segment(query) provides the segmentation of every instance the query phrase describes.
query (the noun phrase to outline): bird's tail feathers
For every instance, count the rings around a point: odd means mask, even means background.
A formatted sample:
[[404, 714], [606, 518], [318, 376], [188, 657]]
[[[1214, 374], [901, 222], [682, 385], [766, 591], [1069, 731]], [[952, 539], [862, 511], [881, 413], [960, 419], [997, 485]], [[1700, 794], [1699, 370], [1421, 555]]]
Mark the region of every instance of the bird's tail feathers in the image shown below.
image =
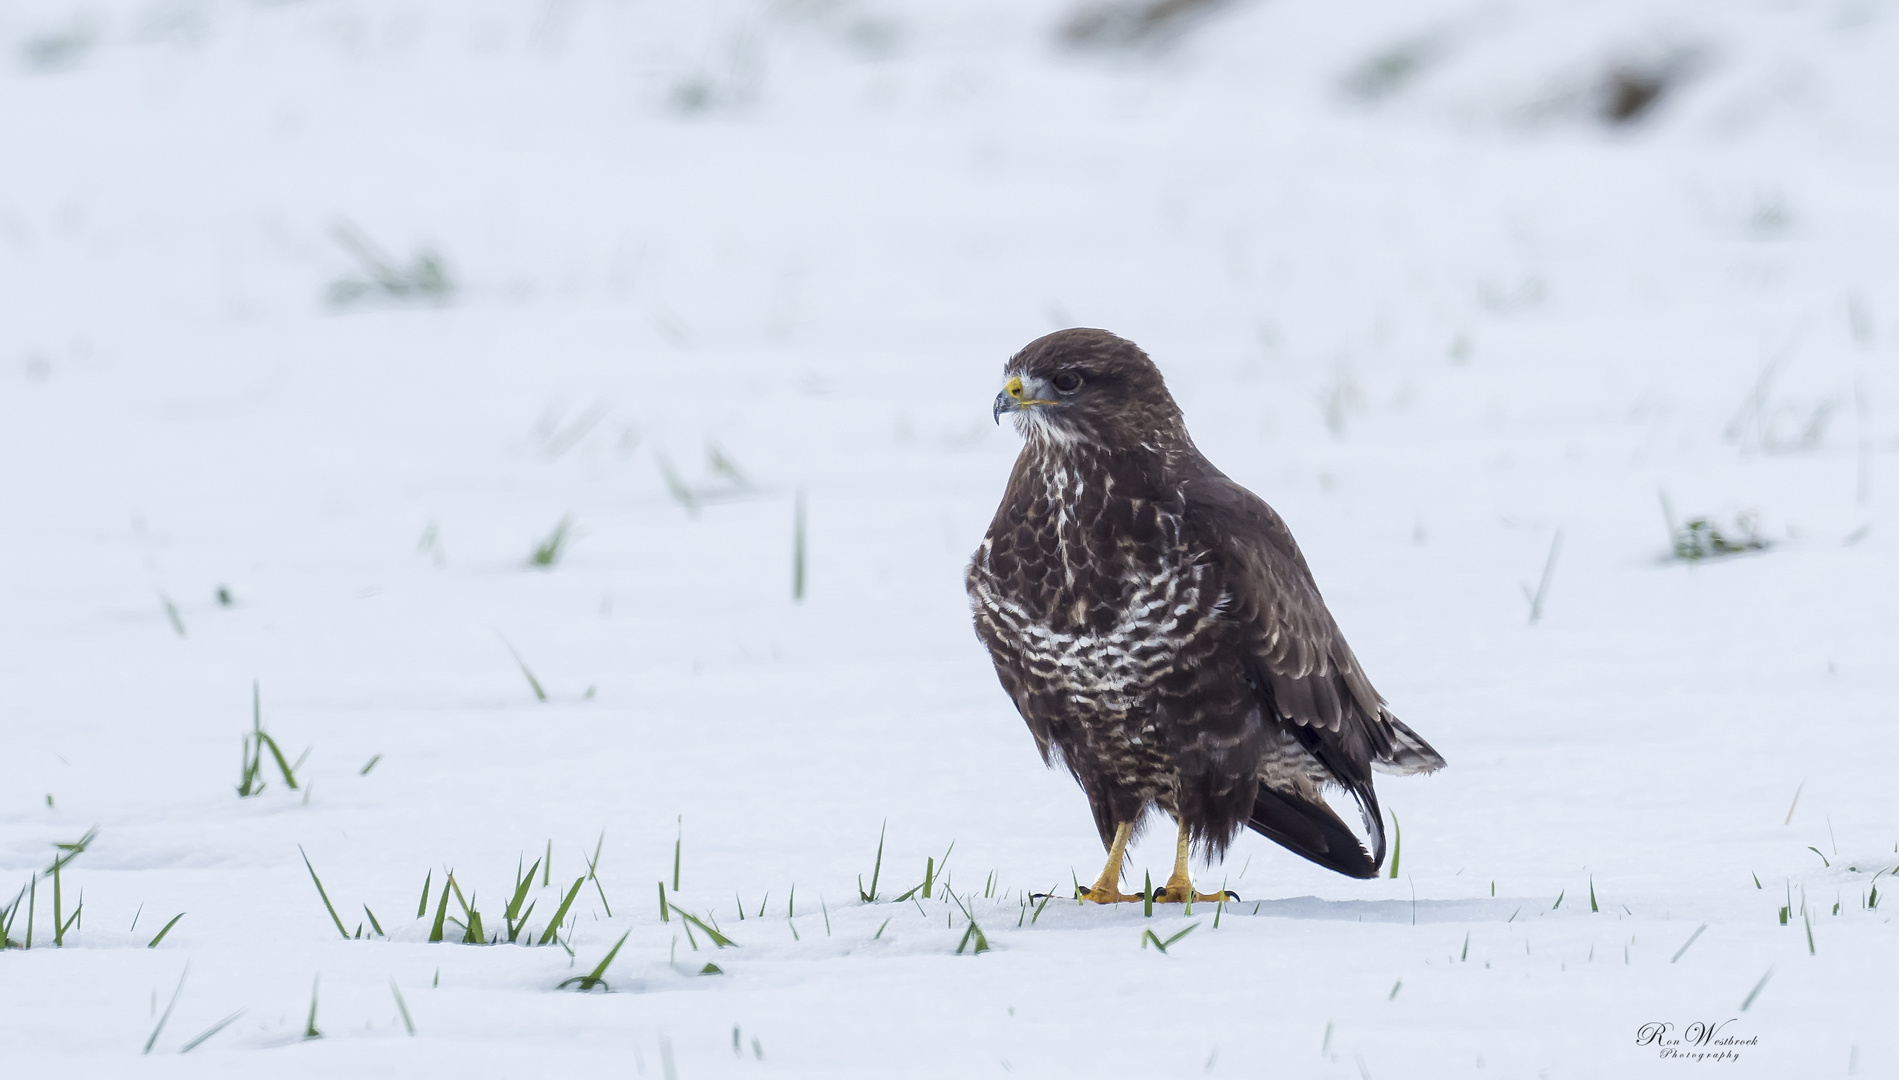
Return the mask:
[[1323, 867], [1357, 878], [1375, 878], [1385, 855], [1385, 837], [1376, 796], [1369, 784], [1339, 791], [1350, 796], [1364, 825], [1364, 837], [1355, 832], [1327, 800], [1295, 791], [1259, 785], [1248, 826], [1291, 851]]
[[1380, 718], [1388, 725], [1391, 736], [1391, 747], [1388, 753], [1379, 755], [1372, 760], [1372, 767], [1381, 772], [1402, 775], [1408, 775], [1432, 772], [1445, 766], [1446, 762], [1424, 739], [1386, 710]]

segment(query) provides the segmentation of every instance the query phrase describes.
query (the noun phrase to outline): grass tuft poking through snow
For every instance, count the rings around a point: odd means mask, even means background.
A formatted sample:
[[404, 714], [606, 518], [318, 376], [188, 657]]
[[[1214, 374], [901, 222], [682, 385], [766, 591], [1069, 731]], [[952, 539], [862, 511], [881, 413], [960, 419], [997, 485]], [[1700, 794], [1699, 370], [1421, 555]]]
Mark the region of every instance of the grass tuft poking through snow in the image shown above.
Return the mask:
[[689, 928], [696, 927], [709, 938], [718, 949], [736, 947], [737, 943], [700, 918], [675, 905], [671, 905], [671, 910], [681, 918], [683, 924]]
[[1752, 511], [1744, 511], [1735, 517], [1732, 524], [1724, 527], [1710, 516], [1691, 517], [1685, 524], [1677, 525], [1669, 499], [1665, 493], [1660, 497], [1669, 534], [1672, 560], [1694, 562], [1767, 550], [1772, 544], [1760, 535], [1758, 517]]
[[325, 908], [342, 937], [347, 940], [350, 936], [341, 921], [329, 897], [325, 888], [307, 855], [299, 844], [299, 851], [303, 858]]
[[342, 277], [330, 284], [325, 298], [332, 308], [343, 309], [375, 303], [444, 305], [453, 297], [455, 287], [441, 257], [427, 248], [419, 248], [407, 265], [401, 265], [352, 224], [340, 221], [332, 230], [332, 236], [358, 263], [361, 277]]
[[148, 944], [148, 948], [156, 948], [175, 925], [187, 914], [182, 912], [172, 917], [151, 940]]
[[1196, 923], [1188, 926], [1163, 940], [1151, 928], [1144, 930], [1140, 945], [1144, 949], [1151, 945], [1165, 955], [1171, 947], [1183, 939], [1196, 929], [1200, 924]]
[[1398, 877], [1402, 850], [1402, 832], [1398, 816], [1394, 809], [1391, 813], [1393, 828], [1393, 842], [1391, 860], [1387, 877], [1394, 880]]
[[181, 1054], [188, 1053], [214, 1036], [245, 1014], [246, 1009], [239, 1009], [220, 1020], [206, 1030], [184, 1044], [180, 1050]]
[[237, 791], [241, 799], [260, 795], [267, 783], [262, 779], [263, 752], [268, 750], [287, 788], [299, 790], [295, 769], [309, 753], [307, 749], [295, 766], [289, 761], [276, 740], [263, 729], [261, 721], [261, 691], [259, 681], [253, 680], [253, 729], [244, 738], [241, 776]]
[[527, 681], [538, 702], [545, 703], [550, 699], [542, 685], [520, 654], [506, 637], [501, 636], [502, 642], [516, 662]]
[[946, 888], [945, 892], [956, 905], [969, 922], [954, 955], [962, 955], [966, 949], [974, 956], [990, 950], [989, 942], [974, 916], [960, 898]]
[[[64, 915], [62, 879], [63, 870], [71, 861], [84, 852], [99, 833], [96, 826], [87, 831], [78, 841], [54, 843], [58, 854], [43, 874], [51, 877], [53, 884], [53, 904], [54, 946], [64, 947], [66, 934], [79, 925], [83, 913], [84, 903], [82, 890], [80, 900], [69, 918]], [[29, 921], [29, 941], [31, 928]]]
[[179, 980], [163, 1012], [159, 1017], [150, 1035], [143, 1046], [142, 1053], [149, 1055], [165, 1027], [176, 1005], [189, 970], [189, 964], [181, 972]]
[[1670, 960], [1671, 965], [1678, 961], [1708, 928], [1709, 924], [1703, 922], [1684, 942]]
[[604, 977], [605, 973], [632, 932], [629, 930], [620, 937], [602, 959], [588, 974], [567, 979], [558, 984], [558, 988], [565, 989], [571, 986], [581, 992], [587, 992], [597, 988], [610, 992], [610, 987]]
[[527, 562], [530, 566], [544, 569], [553, 567], [558, 561], [563, 553], [572, 523], [572, 516], [566, 516], [559, 521], [550, 534], [533, 549]]
[[306, 1041], [323, 1038], [323, 1034], [317, 1026], [317, 1021], [319, 997], [320, 975], [313, 979], [310, 1003], [302, 1039]]
[[872, 903], [876, 902], [887, 824], [887, 818], [880, 830], [880, 834], [874, 862], [870, 886], [868, 890], [864, 889], [861, 873], [858, 877], [860, 900], [864, 903]]
[[389, 984], [405, 1028], [408, 1034], [413, 1037], [416, 1033], [415, 1025], [405, 1001], [395, 980], [391, 979]]

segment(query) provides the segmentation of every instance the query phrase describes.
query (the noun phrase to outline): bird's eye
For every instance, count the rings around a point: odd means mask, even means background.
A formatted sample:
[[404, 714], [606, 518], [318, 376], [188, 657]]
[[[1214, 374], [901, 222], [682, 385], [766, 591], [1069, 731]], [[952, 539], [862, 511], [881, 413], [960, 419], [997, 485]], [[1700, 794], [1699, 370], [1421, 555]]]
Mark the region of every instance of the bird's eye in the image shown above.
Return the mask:
[[1066, 394], [1072, 393], [1079, 389], [1083, 381], [1080, 375], [1070, 371], [1058, 374], [1052, 381], [1053, 386], [1060, 392]]

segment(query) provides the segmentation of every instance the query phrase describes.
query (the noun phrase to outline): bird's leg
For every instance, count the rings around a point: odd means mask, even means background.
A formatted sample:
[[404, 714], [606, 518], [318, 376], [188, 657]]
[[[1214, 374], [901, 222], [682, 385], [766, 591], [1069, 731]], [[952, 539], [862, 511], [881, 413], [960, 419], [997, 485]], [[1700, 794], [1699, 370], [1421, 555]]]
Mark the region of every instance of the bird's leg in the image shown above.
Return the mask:
[[1101, 874], [1094, 884], [1081, 890], [1082, 898], [1101, 904], [1108, 904], [1120, 902], [1141, 902], [1145, 898], [1138, 894], [1125, 894], [1118, 891], [1125, 851], [1133, 830], [1133, 822], [1124, 822], [1117, 825], [1112, 840], [1107, 861]]
[[1199, 893], [1194, 890], [1188, 871], [1190, 830], [1183, 820], [1179, 826], [1176, 859], [1172, 873], [1163, 888], [1157, 889], [1153, 900], [1158, 903], [1171, 903], [1184, 902], [1190, 898], [1195, 902], [1218, 902], [1228, 899], [1231, 894], [1224, 892], [1212, 894]]

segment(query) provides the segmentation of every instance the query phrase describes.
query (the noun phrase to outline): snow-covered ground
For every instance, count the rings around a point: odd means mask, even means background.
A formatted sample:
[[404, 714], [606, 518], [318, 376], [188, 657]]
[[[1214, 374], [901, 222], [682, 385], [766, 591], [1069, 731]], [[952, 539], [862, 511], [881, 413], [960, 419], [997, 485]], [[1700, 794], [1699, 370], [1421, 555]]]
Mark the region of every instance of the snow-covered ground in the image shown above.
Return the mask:
[[[1891, 870], [1899, 860], [1899, 3], [1378, 0], [1235, 1], [1141, 42], [1063, 43], [1071, 0], [641, 3], [598, 0], [10, 0], [0, 30], [0, 904], [96, 825], [60, 876], [66, 945], [55, 949], [50, 877], [32, 888], [33, 949], [0, 952], [0, 1071], [9, 1076], [966, 1076], [1605, 1077], [1717, 1068], [1783, 1077], [1899, 1076]], [[1285, 514], [1379, 689], [1452, 763], [1441, 775], [1380, 782], [1403, 836], [1396, 877], [1358, 883], [1246, 835], [1208, 876], [1246, 898], [1222, 911], [1026, 905], [1100, 866], [1081, 794], [1041, 765], [969, 628], [960, 579], [1018, 445], [988, 414], [1006, 356], [1063, 325], [1105, 326], [1144, 344], [1168, 376], [1203, 451]], [[520, 866], [553, 855], [524, 932], [536, 940], [599, 846], [555, 946], [428, 943], [447, 870], [496, 933]], [[1663, 497], [1677, 521], [1755, 519], [1769, 549], [1695, 564], [1671, 560]], [[293, 792], [266, 750], [261, 795], [237, 795], [255, 679], [265, 729], [299, 765]], [[1740, 1045], [1642, 1044], [1642, 1025], [1702, 1022]], [[625, 938], [601, 994], [561, 989]], [[1165, 876], [1169, 830], [1153, 829], [1132, 865]], [[894, 902], [955, 844], [930, 896]], [[662, 911], [658, 886], [735, 948]], [[793, 599], [798, 502], [804, 501], [804, 597]], [[435, 297], [415, 260], [432, 251], [452, 288]], [[341, 941], [299, 846], [351, 936]], [[529, 559], [568, 520], [550, 567]]]

